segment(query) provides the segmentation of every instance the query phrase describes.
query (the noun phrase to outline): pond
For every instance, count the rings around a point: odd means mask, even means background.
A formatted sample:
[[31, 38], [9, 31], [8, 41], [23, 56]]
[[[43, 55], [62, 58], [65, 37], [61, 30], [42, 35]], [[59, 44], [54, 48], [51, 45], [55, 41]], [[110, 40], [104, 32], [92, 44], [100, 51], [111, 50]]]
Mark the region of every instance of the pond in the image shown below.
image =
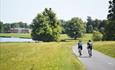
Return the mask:
[[0, 37], [0, 42], [35, 42], [31, 39], [19, 38], [8, 38]]

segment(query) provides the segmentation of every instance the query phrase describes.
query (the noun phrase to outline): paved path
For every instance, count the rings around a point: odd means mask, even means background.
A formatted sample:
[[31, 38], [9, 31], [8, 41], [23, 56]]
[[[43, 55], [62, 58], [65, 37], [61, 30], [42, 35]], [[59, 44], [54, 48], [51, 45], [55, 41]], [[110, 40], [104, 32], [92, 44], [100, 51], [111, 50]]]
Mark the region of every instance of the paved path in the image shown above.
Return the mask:
[[86, 45], [83, 45], [82, 55], [83, 53], [83, 55], [79, 57], [78, 53], [78, 49], [76, 44], [75, 46], [72, 47], [72, 49], [76, 56], [80, 58], [79, 59], [86, 65], [87, 70], [115, 70], [115, 59], [105, 55], [99, 52], [94, 50], [92, 51], [93, 55], [92, 57], [89, 57], [87, 52]]

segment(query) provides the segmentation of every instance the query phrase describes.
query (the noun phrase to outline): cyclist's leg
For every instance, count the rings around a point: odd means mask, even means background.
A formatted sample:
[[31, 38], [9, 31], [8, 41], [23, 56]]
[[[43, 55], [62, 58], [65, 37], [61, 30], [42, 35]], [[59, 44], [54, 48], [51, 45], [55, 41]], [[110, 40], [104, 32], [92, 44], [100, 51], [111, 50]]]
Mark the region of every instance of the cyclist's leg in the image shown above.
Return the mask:
[[90, 54], [92, 57], [92, 49], [90, 49]]
[[81, 49], [79, 47], [78, 51], [79, 49], [79, 54], [81, 57]]
[[89, 56], [91, 56], [91, 50], [89, 48], [88, 51]]
[[93, 50], [89, 49], [89, 56], [92, 56], [92, 51]]
[[88, 53], [90, 56], [90, 49], [88, 47]]

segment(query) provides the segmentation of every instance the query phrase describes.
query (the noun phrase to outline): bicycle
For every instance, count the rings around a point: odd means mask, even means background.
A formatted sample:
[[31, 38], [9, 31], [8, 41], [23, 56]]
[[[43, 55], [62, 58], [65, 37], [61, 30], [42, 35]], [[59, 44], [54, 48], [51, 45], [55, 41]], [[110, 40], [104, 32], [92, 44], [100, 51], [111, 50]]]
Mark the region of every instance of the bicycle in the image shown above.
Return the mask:
[[79, 47], [78, 52], [79, 52], [79, 56], [83, 55], [81, 53], [81, 51], [82, 51]]
[[91, 58], [92, 55], [92, 51], [89, 47], [88, 49], [88, 53]]

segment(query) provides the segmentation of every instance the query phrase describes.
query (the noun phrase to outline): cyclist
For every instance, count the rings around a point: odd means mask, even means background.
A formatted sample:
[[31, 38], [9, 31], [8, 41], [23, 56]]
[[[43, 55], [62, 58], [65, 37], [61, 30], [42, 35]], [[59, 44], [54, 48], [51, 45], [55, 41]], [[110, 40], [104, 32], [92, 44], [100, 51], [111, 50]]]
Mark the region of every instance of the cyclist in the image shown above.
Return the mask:
[[78, 50], [80, 57], [82, 54], [82, 46], [83, 44], [81, 40], [78, 42]]
[[92, 49], [93, 43], [90, 39], [87, 44], [87, 46], [89, 57], [93, 56], [92, 55]]

